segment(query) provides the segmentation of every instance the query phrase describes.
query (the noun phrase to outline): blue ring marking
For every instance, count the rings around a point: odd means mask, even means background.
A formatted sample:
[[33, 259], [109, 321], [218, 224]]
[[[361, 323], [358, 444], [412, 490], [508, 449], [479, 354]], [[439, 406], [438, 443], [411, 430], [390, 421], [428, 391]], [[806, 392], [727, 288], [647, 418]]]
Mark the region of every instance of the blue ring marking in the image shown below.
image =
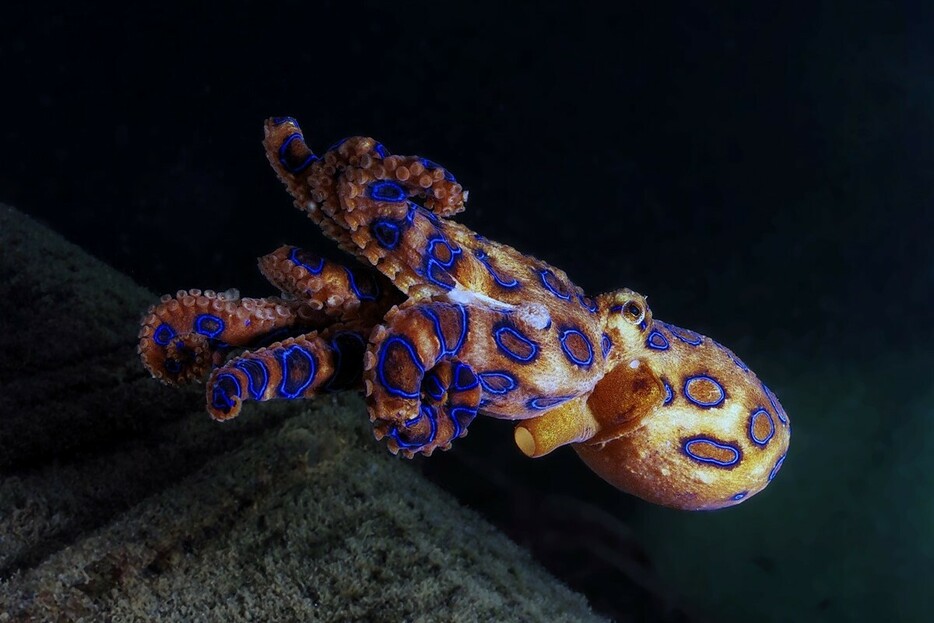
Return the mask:
[[598, 311], [598, 307], [595, 301], [579, 293], [578, 298], [581, 305], [587, 310], [591, 313], [595, 313]]
[[293, 247], [289, 254], [289, 260], [298, 266], [305, 268], [311, 275], [317, 275], [321, 273], [325, 264], [324, 258], [318, 256], [318, 262], [316, 267], [308, 263], [299, 257], [299, 253], [308, 253], [297, 247]]
[[180, 362], [174, 359], [166, 359], [163, 364], [163, 366], [166, 370], [172, 374], [176, 374], [180, 372], [182, 368], [182, 366]]
[[668, 340], [661, 332], [656, 329], [653, 329], [648, 336], [645, 343], [648, 348], [661, 351], [669, 349], [670, 345]]
[[430, 372], [424, 376], [422, 383], [422, 388], [428, 396], [436, 401], [440, 401], [444, 396], [445, 390], [436, 374]]
[[[455, 431], [452, 436], [452, 440], [460, 437], [464, 429], [468, 427], [476, 417], [477, 413], [477, 408], [461, 407], [454, 407], [450, 409], [449, 416], [455, 426]], [[465, 413], [466, 422], [461, 423], [461, 413]]]
[[[366, 340], [360, 335], [353, 331], [342, 331], [335, 334], [329, 343], [335, 357], [334, 372], [325, 386], [325, 391], [337, 391], [352, 387], [357, 383], [362, 375], [362, 368], [360, 364], [362, 356], [366, 349]], [[347, 355], [357, 355], [349, 360], [349, 366], [345, 359], [345, 349], [349, 346], [351, 351]], [[349, 337], [351, 342], [355, 342], [359, 348], [355, 349], [353, 344], [346, 342]]]
[[441, 169], [443, 173], [445, 179], [450, 182], [457, 182], [452, 173], [451, 174], [448, 170], [434, 162], [425, 158], [421, 158], [420, 161], [423, 166], [427, 169]]
[[640, 330], [641, 331], [645, 331], [647, 327], [647, 322], [643, 319], [639, 324], [638, 326]]
[[545, 410], [561, 404], [575, 397], [573, 396], [558, 396], [556, 397], [536, 397], [527, 401], [526, 406], [534, 410]]
[[[389, 434], [397, 443], [401, 447], [410, 449], [423, 447], [431, 443], [435, 440], [437, 433], [437, 427], [436, 414], [430, 405], [422, 405], [420, 411], [428, 419], [430, 426], [429, 436], [427, 440], [406, 442], [400, 438], [400, 433], [398, 426], [394, 426]], [[410, 427], [420, 422], [420, 418], [416, 418], [409, 423], [405, 423], [405, 427]]]
[[[452, 247], [443, 237], [437, 236], [428, 239], [425, 255], [425, 275], [428, 280], [445, 289], [451, 289], [455, 286], [455, 282], [452, 276], [446, 271], [453, 267], [457, 258], [461, 255], [461, 249]], [[438, 259], [438, 247], [444, 247], [447, 251], [447, 260]]]
[[294, 165], [288, 162], [287, 151], [290, 144], [295, 140], [303, 141], [303, 137], [301, 133], [296, 132], [288, 136], [279, 148], [278, 153], [278, 159], [280, 163], [289, 173], [296, 174], [307, 168], [310, 164], [319, 159], [319, 158], [311, 152], [300, 164]]
[[[738, 448], [726, 443], [721, 443], [712, 439], [700, 436], [685, 440], [683, 444], [683, 451], [692, 459], [704, 463], [727, 468], [735, 466], [741, 460], [741, 452]], [[702, 456], [694, 453], [691, 447], [698, 444], [708, 444], [725, 451], [732, 452], [733, 458], [727, 461], [722, 461], [718, 459]]]
[[[428, 239], [427, 253], [441, 266], [445, 268], [451, 268], [454, 264], [458, 256], [461, 256], [461, 249], [453, 247], [443, 236], [437, 236]], [[442, 246], [447, 249], [448, 260], [441, 260], [437, 255], [437, 247]]]
[[[572, 328], [569, 328], [560, 333], [560, 344], [562, 349], [569, 360], [575, 364], [582, 367], [588, 367], [593, 363], [594, 357], [594, 351], [589, 339], [580, 331]], [[575, 335], [579, 336], [583, 341], [587, 349], [588, 354], [586, 359], [580, 359], [571, 350], [567, 343], [567, 339]]]
[[169, 324], [163, 323], [157, 327], [152, 336], [155, 343], [160, 346], [167, 346], [176, 335], [174, 329]]
[[[222, 373], [216, 377], [212, 394], [212, 407], [225, 413], [229, 412], [233, 408], [234, 404], [230, 398], [231, 394], [240, 399], [242, 391], [238, 378], [230, 373]], [[237, 391], [231, 392], [223, 387], [229, 381]]]
[[215, 338], [225, 330], [225, 323], [220, 317], [210, 314], [201, 314], [195, 318], [194, 327], [195, 332], [210, 338]]
[[426, 260], [426, 267], [424, 271], [424, 276], [432, 283], [446, 290], [450, 290], [454, 288], [456, 283], [452, 276], [432, 258], [428, 257]]
[[465, 342], [468, 330], [468, 313], [466, 308], [460, 304], [455, 304], [454, 308], [460, 312], [461, 330], [458, 340], [453, 348], [444, 352], [444, 353], [452, 356], [457, 355]]
[[330, 146], [326, 151], [330, 152], [337, 149], [347, 141], [348, 141], [350, 137], [345, 137]]
[[621, 304], [617, 304], [610, 307], [609, 310], [610, 313], [621, 313], [623, 309], [624, 306]]
[[770, 404], [777, 415], [782, 424], [788, 424], [788, 420], [787, 415], [777, 402], [777, 397], [764, 383], [760, 382], [769, 400]]
[[[682, 389], [684, 396], [692, 403], [703, 408], [711, 408], [716, 407], [722, 404], [726, 397], [726, 391], [720, 383], [708, 375], [702, 374], [686, 378]], [[711, 402], [705, 402], [697, 399], [692, 396], [690, 391], [690, 387], [694, 382], [706, 380], [714, 384], [719, 392], [719, 397], [715, 400]]]
[[[536, 357], [538, 353], [538, 345], [524, 336], [514, 328], [507, 325], [501, 325], [494, 330], [493, 335], [494, 340], [501, 352], [514, 361], [522, 363], [527, 363], [533, 361]], [[507, 334], [529, 348], [529, 353], [526, 355], [512, 351], [502, 342], [503, 334]]]
[[260, 400], [264, 395], [267, 388], [269, 378], [268, 371], [265, 365], [260, 361], [252, 359], [240, 359], [232, 365], [241, 371], [246, 375], [248, 382], [248, 394], [255, 400]]
[[407, 193], [400, 185], [389, 181], [381, 180], [372, 182], [369, 184], [367, 192], [369, 197], [377, 201], [390, 202], [395, 203], [407, 200]]
[[477, 375], [480, 383], [484, 390], [489, 393], [501, 395], [513, 390], [518, 386], [516, 379], [506, 372], [500, 371], [490, 371], [486, 372], [482, 372]]
[[278, 117], [273, 117], [271, 121], [272, 121], [273, 125], [281, 125], [287, 123], [291, 123], [297, 125], [299, 124], [295, 118], [288, 116], [280, 116]]
[[[775, 428], [774, 423], [768, 411], [760, 407], [751, 413], [748, 429], [750, 439], [756, 444], [760, 446], [765, 446], [775, 434]], [[761, 418], [763, 416], [768, 420], [769, 430], [768, 435], [761, 439], [756, 436], [755, 431], [757, 418]]]
[[385, 159], [390, 155], [387, 149], [381, 143], [377, 142], [374, 146], [373, 149], [381, 158]]
[[[301, 346], [297, 344], [277, 350], [276, 354], [280, 365], [282, 378], [278, 391], [279, 395], [288, 399], [297, 398], [313, 382], [317, 371], [317, 366], [313, 354]], [[293, 383], [290, 377], [291, 368], [298, 366], [304, 364], [309, 368], [305, 377], [290, 387]]]
[[481, 262], [496, 284], [506, 289], [512, 289], [517, 287], [520, 285], [518, 280], [511, 276], [511, 281], [504, 281], [490, 262], [488, 254], [483, 249], [476, 249], [474, 252], [475, 257]]
[[456, 391], [465, 391], [473, 389], [477, 387], [479, 383], [477, 377], [469, 366], [459, 362], [454, 369], [453, 378], [453, 385]]
[[549, 284], [549, 277], [554, 280], [558, 279], [550, 269], [544, 269], [539, 271], [540, 280], [547, 290], [557, 297], [563, 300], [571, 300], [571, 294], [563, 292], [557, 289], [560, 284], [556, 285]]
[[674, 398], [674, 392], [672, 388], [667, 379], [662, 378], [663, 385], [665, 389], [666, 393], [665, 398], [663, 402], [663, 406], [666, 406], [672, 402]]
[[346, 266], [342, 266], [347, 276], [349, 286], [357, 298], [361, 301], [372, 301], [377, 299], [380, 293], [380, 288], [378, 283], [368, 275], [367, 276], [373, 288], [373, 294], [365, 293], [361, 290], [356, 282], [356, 278], [352, 270]]
[[769, 482], [773, 480], [782, 466], [787, 454], [780, 457], [770, 472], [768, 479]]
[[441, 325], [440, 318], [437, 313], [432, 307], [426, 306], [420, 308], [421, 313], [431, 321], [434, 327], [435, 333], [441, 347], [441, 356], [453, 356], [457, 354], [463, 345], [467, 334], [467, 312], [463, 305], [456, 304], [449, 307], [457, 310], [460, 314], [460, 334], [457, 341], [453, 347], [449, 347]]
[[398, 245], [401, 238], [401, 233], [399, 224], [392, 220], [384, 218], [378, 218], [372, 222], [370, 229], [375, 238], [380, 245], [389, 250], [394, 250]]
[[685, 329], [659, 321], [659, 324], [666, 328], [672, 335], [681, 341], [692, 346], [699, 346], [703, 341], [702, 336], [688, 329]]
[[608, 355], [612, 347], [612, 342], [609, 336], [603, 332], [601, 340], [601, 349], [604, 360]]
[[737, 501], [741, 500], [747, 496], [748, 495], [748, 491], [743, 491], [734, 495], [729, 498], [733, 501]]
[[409, 392], [391, 385], [387, 382], [384, 368], [388, 351], [391, 344], [398, 343], [402, 345], [408, 352], [412, 362], [424, 378], [424, 368], [417, 356], [414, 346], [406, 339], [398, 335], [393, 335], [386, 339], [381, 346], [376, 369], [379, 381], [386, 392], [393, 396], [410, 399], [417, 399], [420, 397], [419, 390]]

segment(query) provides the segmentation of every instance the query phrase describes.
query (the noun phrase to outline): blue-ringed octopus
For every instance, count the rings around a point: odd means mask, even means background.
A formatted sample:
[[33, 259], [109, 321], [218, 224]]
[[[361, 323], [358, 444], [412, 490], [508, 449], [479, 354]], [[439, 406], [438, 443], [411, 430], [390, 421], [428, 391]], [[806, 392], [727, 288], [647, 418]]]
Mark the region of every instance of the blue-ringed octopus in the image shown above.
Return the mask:
[[334, 391], [362, 389], [376, 438], [386, 440], [391, 451], [408, 457], [449, 449], [478, 414], [515, 421], [514, 443], [528, 457], [539, 457], [568, 444], [593, 471], [617, 488], [653, 503], [681, 509], [714, 509], [734, 505], [761, 491], [780, 470], [789, 445], [791, 424], [777, 398], [735, 354], [708, 337], [655, 319], [644, 296], [625, 288], [590, 298], [558, 268], [474, 233], [451, 218], [464, 209], [467, 193], [446, 168], [422, 157], [393, 155], [373, 138], [349, 137], [316, 156], [293, 117], [267, 119], [264, 144], [268, 160], [300, 209], [359, 264], [346, 265], [297, 247], [284, 246], [259, 260], [260, 271], [282, 294], [278, 297], [244, 298], [236, 291], [185, 290], [164, 298], [144, 315], [138, 350], [151, 375], [171, 385], [206, 379], [207, 410], [217, 421], [234, 418], [245, 400], [304, 399]]

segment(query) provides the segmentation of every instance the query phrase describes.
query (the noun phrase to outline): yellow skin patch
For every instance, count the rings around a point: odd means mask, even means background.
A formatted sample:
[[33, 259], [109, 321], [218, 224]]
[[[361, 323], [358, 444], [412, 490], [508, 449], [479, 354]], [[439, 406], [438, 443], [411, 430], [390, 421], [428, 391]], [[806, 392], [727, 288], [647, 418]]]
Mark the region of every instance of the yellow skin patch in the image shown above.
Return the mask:
[[[625, 289], [590, 298], [558, 268], [485, 238], [450, 219], [464, 209], [467, 193], [446, 169], [421, 157], [392, 155], [375, 140], [359, 136], [340, 142], [319, 157], [311, 152], [294, 118], [268, 119], [265, 143], [268, 159], [302, 211], [362, 265], [347, 267], [294, 247], [283, 247], [260, 261], [261, 271], [283, 294], [283, 298], [241, 299], [238, 292], [182, 291], [152, 307], [143, 320], [138, 351], [153, 376], [171, 384], [198, 380], [210, 371], [207, 387], [208, 412], [219, 421], [236, 416], [245, 400], [309, 398], [328, 391], [357, 388], [364, 390], [375, 435], [404, 456], [449, 449], [477, 414], [517, 421], [514, 436], [519, 450], [533, 458], [570, 444], [591, 469], [614, 486], [651, 502], [682, 509], [714, 509], [739, 503], [763, 489], [779, 470], [789, 445], [790, 423], [777, 399], [733, 353], [706, 337], [654, 319], [643, 295]], [[231, 356], [235, 347], [251, 349]]]

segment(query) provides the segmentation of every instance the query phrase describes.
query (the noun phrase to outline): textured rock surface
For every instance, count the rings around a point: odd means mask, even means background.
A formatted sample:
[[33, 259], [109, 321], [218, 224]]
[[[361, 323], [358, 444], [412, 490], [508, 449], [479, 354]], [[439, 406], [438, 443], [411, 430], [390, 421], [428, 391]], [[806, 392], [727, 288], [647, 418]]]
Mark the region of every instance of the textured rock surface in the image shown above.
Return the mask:
[[137, 319], [154, 296], [13, 209], [0, 205], [0, 471], [0, 620], [264, 620], [381, 621], [597, 620], [584, 599], [554, 580], [514, 544], [372, 441], [361, 400], [349, 395], [302, 404], [267, 404], [221, 426], [204, 415], [201, 392], [170, 390], [149, 379], [134, 355]]

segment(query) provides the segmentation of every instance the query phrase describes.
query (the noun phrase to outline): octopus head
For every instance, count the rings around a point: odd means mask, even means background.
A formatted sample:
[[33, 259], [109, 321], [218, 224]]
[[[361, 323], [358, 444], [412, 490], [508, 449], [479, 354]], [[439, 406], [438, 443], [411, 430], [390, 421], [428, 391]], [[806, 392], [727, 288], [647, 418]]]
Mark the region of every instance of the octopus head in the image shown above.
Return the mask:
[[608, 313], [607, 330], [621, 341], [610, 359], [610, 371], [597, 383], [586, 405], [599, 427], [595, 436], [572, 447], [591, 469], [619, 489], [663, 506], [693, 510], [714, 509], [737, 504], [764, 489], [780, 469], [790, 441], [790, 421], [776, 397], [738, 357], [714, 340], [652, 318], [644, 299], [629, 291], [612, 295], [631, 300], [644, 310], [644, 316]]

